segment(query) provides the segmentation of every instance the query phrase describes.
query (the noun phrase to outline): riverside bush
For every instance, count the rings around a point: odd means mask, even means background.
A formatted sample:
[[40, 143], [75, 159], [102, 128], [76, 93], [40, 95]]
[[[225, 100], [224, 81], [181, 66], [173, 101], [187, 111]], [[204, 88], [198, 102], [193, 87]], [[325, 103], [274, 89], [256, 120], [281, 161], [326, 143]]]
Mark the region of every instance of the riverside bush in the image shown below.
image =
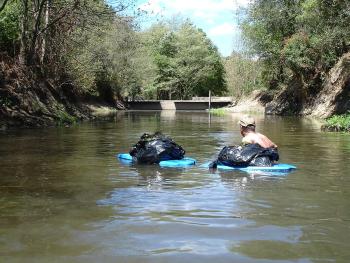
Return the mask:
[[350, 131], [350, 113], [342, 115], [335, 115], [327, 119], [326, 118], [326, 123], [323, 128], [324, 130], [335, 131]]

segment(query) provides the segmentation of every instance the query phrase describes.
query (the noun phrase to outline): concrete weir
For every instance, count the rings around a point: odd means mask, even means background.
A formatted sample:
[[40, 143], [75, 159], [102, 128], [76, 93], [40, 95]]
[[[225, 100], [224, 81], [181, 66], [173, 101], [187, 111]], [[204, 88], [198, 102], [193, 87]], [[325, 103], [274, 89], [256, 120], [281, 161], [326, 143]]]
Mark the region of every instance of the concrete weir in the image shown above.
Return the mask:
[[[132, 101], [128, 101], [128, 109], [133, 110], [205, 110], [209, 108], [209, 98], [205, 97], [198, 97], [191, 100], [154, 100]], [[232, 97], [213, 97], [211, 100], [211, 108], [218, 108], [227, 106], [232, 103]]]

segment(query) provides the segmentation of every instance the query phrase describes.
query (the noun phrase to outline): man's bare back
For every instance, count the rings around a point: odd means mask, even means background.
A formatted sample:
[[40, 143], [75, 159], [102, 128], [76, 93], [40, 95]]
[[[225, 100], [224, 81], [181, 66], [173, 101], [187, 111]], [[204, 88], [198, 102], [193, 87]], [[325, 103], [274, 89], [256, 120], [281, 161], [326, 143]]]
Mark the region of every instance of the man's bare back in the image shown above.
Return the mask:
[[249, 116], [244, 116], [239, 122], [241, 135], [243, 136], [242, 141], [243, 144], [259, 144], [261, 147], [266, 148], [277, 148], [277, 145], [270, 140], [269, 138], [262, 134], [255, 131], [255, 119]]
[[266, 148], [277, 148], [277, 145], [264, 135], [260, 133], [254, 132], [248, 132], [242, 139], [242, 143], [247, 144], [259, 144], [261, 147]]

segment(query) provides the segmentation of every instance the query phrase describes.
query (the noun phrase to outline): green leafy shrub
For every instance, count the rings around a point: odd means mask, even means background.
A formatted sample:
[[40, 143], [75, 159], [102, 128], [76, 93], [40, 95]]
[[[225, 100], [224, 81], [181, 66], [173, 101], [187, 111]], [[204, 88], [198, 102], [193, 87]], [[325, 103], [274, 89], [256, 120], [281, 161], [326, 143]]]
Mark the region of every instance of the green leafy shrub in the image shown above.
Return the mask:
[[12, 54], [18, 41], [19, 36], [20, 32], [19, 26], [20, 6], [17, 1], [13, 1], [8, 3], [0, 14], [0, 50], [5, 50]]
[[350, 113], [342, 115], [335, 115], [331, 117], [326, 119], [326, 123], [323, 129], [333, 131], [350, 131]]
[[306, 34], [302, 33], [298, 33], [293, 35], [288, 39], [285, 42], [282, 52], [282, 56], [287, 66], [291, 68], [295, 72], [302, 71], [306, 71], [312, 69], [315, 65], [315, 60], [314, 62], [315, 55], [310, 44], [309, 38]]
[[58, 126], [70, 125], [78, 123], [77, 122], [77, 118], [76, 118], [65, 111], [63, 110], [62, 110], [58, 112], [57, 116], [58, 118], [56, 122]]

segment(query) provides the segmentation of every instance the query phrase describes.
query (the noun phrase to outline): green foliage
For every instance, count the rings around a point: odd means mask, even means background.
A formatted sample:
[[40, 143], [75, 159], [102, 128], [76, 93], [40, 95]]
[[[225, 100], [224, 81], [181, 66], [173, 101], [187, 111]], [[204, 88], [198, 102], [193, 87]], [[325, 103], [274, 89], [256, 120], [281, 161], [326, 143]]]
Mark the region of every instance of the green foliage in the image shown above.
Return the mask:
[[210, 109], [210, 110], [209, 112], [214, 115], [217, 116], [221, 117], [222, 116], [226, 115], [227, 111], [225, 109], [221, 108], [216, 108], [218, 109]]
[[63, 110], [62, 110], [57, 113], [57, 118], [56, 122], [58, 126], [70, 125], [75, 124], [77, 123], [77, 119], [73, 116], [72, 116], [65, 111]]
[[5, 50], [12, 54], [14, 49], [19, 37], [20, 32], [19, 27], [20, 5], [17, 1], [10, 1], [5, 7], [3, 11], [0, 14], [0, 50]]
[[[34, 68], [41, 78], [46, 77], [52, 78], [58, 86], [66, 87], [70, 86], [75, 87], [74, 92], [91, 96], [98, 96], [104, 100], [113, 103], [117, 99], [129, 97], [133, 99], [149, 98], [156, 99], [185, 99], [195, 96], [207, 96], [209, 89], [215, 96], [226, 92], [225, 70], [220, 56], [216, 48], [203, 31], [195, 27], [188, 21], [161, 22], [142, 32], [137, 31], [134, 24], [134, 18], [127, 16], [123, 16], [110, 6], [107, 0], [88, 0], [84, 1], [74, 0], [51, 1], [43, 0], [32, 1], [28, 0], [10, 0], [0, 15], [0, 51], [15, 51], [13, 55], [18, 57], [21, 63]], [[113, 6], [122, 9], [134, 0], [119, 0]]]
[[315, 55], [311, 46], [310, 40], [306, 34], [298, 33], [300, 34], [293, 34], [290, 38], [285, 40], [285, 44], [281, 52], [281, 55], [284, 61], [285, 65], [289, 67], [294, 73], [300, 71], [302, 72], [313, 69], [315, 66], [315, 61], [313, 61]]
[[335, 115], [331, 117], [326, 119], [326, 123], [325, 127], [327, 130], [340, 131], [350, 131], [350, 114], [346, 114], [342, 115]]
[[139, 85], [135, 69], [136, 64], [134, 60], [136, 47], [138, 39], [130, 24], [121, 17], [110, 21], [106, 21], [102, 23], [97, 27], [93, 27], [88, 31], [79, 30], [74, 33], [74, 46], [67, 57], [68, 67], [68, 71], [74, 78], [75, 83], [86, 91], [112, 101], [114, 94], [119, 97], [128, 95], [129, 89], [133, 94]]
[[225, 73], [221, 58], [216, 48], [207, 37], [203, 31], [193, 26], [189, 21], [176, 24], [176, 25], [161, 23], [154, 26], [142, 35], [144, 43], [153, 58], [154, 67], [146, 89], [144, 91], [144, 95], [150, 94], [154, 99], [154, 89], [156, 89], [157, 99], [186, 99], [195, 96], [207, 96], [210, 89], [216, 95], [223, 94], [226, 90]]
[[243, 33], [251, 51], [254, 55], [258, 56], [263, 67], [261, 76], [264, 84], [270, 88], [275, 88], [282, 84], [286, 84], [296, 77], [301, 78], [307, 87], [312, 87], [314, 80], [319, 79], [323, 79], [330, 68], [334, 66], [340, 56], [350, 50], [350, 2], [346, 0], [303, 0], [299, 1], [287, 0], [275, 0], [271, 1], [261, 0], [255, 0], [247, 11], [247, 17], [242, 25]]
[[226, 85], [224, 77], [225, 72], [218, 51], [202, 31], [196, 28], [188, 21], [174, 25], [166, 23], [159, 23], [153, 26], [147, 31], [136, 33], [132, 24], [122, 17], [101, 21], [98, 27], [92, 25], [88, 31], [79, 28], [73, 32], [73, 44], [65, 60], [67, 64], [67, 70], [77, 86], [83, 87], [85, 91], [93, 95], [98, 95], [106, 100], [114, 96], [121, 97], [129, 97], [133, 99], [178, 99], [189, 98], [195, 95], [200, 96], [206, 96], [210, 88], [214, 94], [219, 95], [225, 92]]
[[233, 54], [225, 59], [224, 62], [225, 69], [228, 89], [229, 94], [234, 97], [241, 97], [242, 95], [246, 95], [250, 93], [254, 90], [263, 88], [259, 80], [261, 73], [261, 66], [259, 61], [253, 59], [243, 55], [237, 53], [233, 53]]
[[216, 48], [206, 36], [203, 31], [196, 28], [188, 21], [175, 25], [163, 22], [154, 25], [147, 31], [136, 33], [131, 24], [120, 18], [119, 20], [107, 21], [97, 27], [93, 27], [88, 31], [77, 30], [74, 34], [74, 44], [67, 59], [69, 72], [74, 78], [74, 82], [79, 86], [83, 87], [87, 92], [104, 97], [110, 97], [114, 94], [120, 97], [129, 97], [133, 99], [147, 98], [152, 99], [180, 99], [189, 98], [195, 95], [206, 97], [210, 88], [215, 95], [219, 95], [226, 91], [225, 73], [221, 58]]

